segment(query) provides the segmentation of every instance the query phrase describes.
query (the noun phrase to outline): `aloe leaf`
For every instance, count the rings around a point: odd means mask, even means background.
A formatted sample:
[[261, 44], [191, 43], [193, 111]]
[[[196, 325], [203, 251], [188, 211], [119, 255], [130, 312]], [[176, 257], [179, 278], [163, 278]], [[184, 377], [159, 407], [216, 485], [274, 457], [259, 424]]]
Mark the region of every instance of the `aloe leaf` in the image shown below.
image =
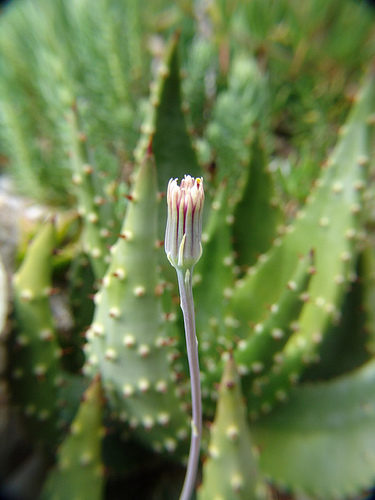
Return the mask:
[[359, 255], [356, 267], [356, 280], [345, 295], [340, 313], [340, 321], [328, 327], [328, 330], [319, 349], [319, 363], [310, 366], [303, 372], [302, 382], [311, 382], [328, 380], [352, 371], [360, 367], [371, 358], [371, 328], [369, 322], [372, 313], [366, 301], [366, 293], [371, 277], [365, 261], [366, 250]]
[[368, 347], [371, 353], [375, 354], [375, 248], [369, 247], [365, 249], [363, 256], [363, 264], [365, 269], [364, 288], [364, 299], [363, 301], [366, 314], [366, 326], [368, 334]]
[[41, 500], [71, 500], [77, 498], [84, 500], [101, 500], [104, 486], [104, 472], [101, 459], [102, 425], [102, 411], [103, 399], [100, 381], [97, 377], [86, 390], [81, 404], [70, 428], [70, 433], [59, 447], [57, 454], [57, 466], [50, 472], [41, 495]]
[[205, 462], [203, 468], [203, 482], [198, 493], [198, 500], [232, 499], [237, 500], [258, 500], [267, 498], [267, 489], [262, 481], [257, 462], [257, 452], [253, 444], [246, 418], [245, 406], [242, 400], [239, 377], [238, 377], [233, 359], [228, 359], [220, 385], [218, 403], [215, 418], [210, 431], [210, 438], [208, 450], [210, 456]]
[[194, 280], [194, 294], [197, 304], [205, 304], [204, 308], [198, 306], [196, 315], [199, 337], [200, 341], [212, 344], [213, 350], [219, 336], [225, 333], [225, 312], [228, 299], [233, 292], [234, 280], [234, 264], [233, 249], [230, 241], [231, 237], [231, 225], [233, 221], [233, 208], [228, 201], [230, 194], [227, 183], [223, 183], [218, 189], [215, 197], [210, 207], [206, 207], [209, 211], [209, 216], [202, 235], [203, 254], [195, 269]]
[[189, 118], [195, 133], [202, 133], [207, 120], [207, 113], [210, 102], [213, 101], [214, 94], [216, 90], [216, 75], [218, 63], [218, 56], [216, 48], [213, 41], [203, 36], [196, 36], [192, 42], [187, 55], [186, 70], [186, 79], [182, 83], [184, 94], [189, 106]]
[[234, 211], [233, 236], [234, 246], [237, 257], [236, 261], [241, 266], [250, 266], [255, 263], [259, 255], [264, 253], [271, 247], [272, 241], [277, 235], [277, 227], [281, 222], [281, 210], [277, 203], [275, 190], [271, 176], [267, 169], [267, 157], [264, 145], [260, 137], [256, 134], [250, 147], [250, 157], [247, 165], [245, 183], [241, 197]]
[[251, 426], [255, 442], [261, 451], [260, 462], [262, 472], [280, 487], [312, 496], [314, 499], [325, 500], [348, 498], [371, 486], [375, 478], [375, 363], [373, 359], [358, 370], [329, 382], [310, 385], [306, 384], [292, 390], [288, 404]]
[[373, 108], [374, 80], [371, 75], [361, 89], [336, 146], [316, 184], [316, 188], [310, 195], [304, 209], [300, 211], [294, 224], [286, 226], [283, 237], [274, 241], [274, 246], [258, 262], [247, 276], [239, 282], [231, 303], [235, 315], [242, 318], [243, 323], [263, 321], [283, 287], [289, 279], [299, 256], [313, 249], [315, 257], [315, 272], [308, 290], [310, 298], [303, 309], [299, 320], [300, 328], [289, 340], [283, 351], [284, 358], [281, 365], [267, 373], [261, 392], [249, 394], [249, 405], [255, 411], [261, 407], [269, 409], [274, 404], [276, 391], [287, 390], [291, 383], [295, 382], [304, 368], [316, 359], [316, 353], [330, 323], [337, 320], [346, 287], [353, 278], [355, 267], [356, 244], [361, 227], [361, 192], [365, 186], [369, 153], [369, 134], [368, 119]]
[[181, 84], [178, 51], [178, 36], [176, 33], [170, 41], [163, 59], [158, 70], [158, 74], [153, 83], [150, 99], [150, 106], [145, 121], [142, 126], [142, 134], [135, 152], [135, 156], [138, 162], [142, 160], [151, 141], [153, 151], [158, 169], [158, 186], [161, 191], [165, 191], [168, 181], [173, 177], [181, 178], [185, 173], [195, 177], [199, 175], [199, 170], [196, 157], [187, 130], [184, 115], [181, 108], [181, 93], [180, 88]]
[[56, 337], [54, 323], [49, 303], [49, 295], [51, 291], [51, 274], [52, 270], [51, 257], [55, 244], [55, 230], [53, 221], [48, 221], [42, 227], [28, 248], [23, 263], [13, 278], [15, 315], [17, 323], [16, 331], [12, 339], [10, 353], [11, 358], [10, 367], [10, 377], [12, 393], [15, 402], [20, 409], [27, 425], [31, 437], [37, 442], [53, 448], [57, 443], [60, 433], [58, 387], [63, 381], [63, 374], [60, 368], [59, 358], [61, 353]]
[[186, 451], [189, 432], [187, 413], [181, 409], [172, 379], [168, 359], [170, 340], [166, 335], [161, 296], [163, 288], [158, 281], [157, 260], [160, 247], [157, 243], [157, 219], [158, 205], [156, 168], [153, 156], [148, 155], [138, 170], [121, 233], [111, 251], [111, 262], [95, 299], [96, 306], [93, 322], [87, 333], [85, 372], [92, 375], [99, 371], [112, 413], [123, 423], [129, 425], [135, 435], [158, 452], [170, 453]]
[[298, 322], [302, 308], [304, 307], [305, 301], [304, 297], [309, 285], [314, 270], [313, 265], [313, 254], [302, 257], [299, 261], [293, 274], [292, 278], [281, 294], [276, 307], [271, 312], [264, 323], [257, 323], [252, 330], [250, 335], [238, 343], [234, 353], [237, 364], [242, 367], [244, 374], [253, 372], [253, 375], [270, 369], [289, 339], [300, 327]]

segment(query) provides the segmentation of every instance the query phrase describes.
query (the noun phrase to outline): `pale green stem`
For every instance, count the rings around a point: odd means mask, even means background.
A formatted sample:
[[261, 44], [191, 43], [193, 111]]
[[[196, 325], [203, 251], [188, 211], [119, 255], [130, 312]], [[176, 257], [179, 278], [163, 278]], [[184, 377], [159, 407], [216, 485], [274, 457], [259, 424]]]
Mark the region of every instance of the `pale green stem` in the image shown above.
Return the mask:
[[194, 305], [192, 290], [192, 273], [193, 269], [183, 270], [177, 269], [177, 274], [180, 293], [180, 304], [183, 313], [190, 375], [192, 408], [192, 423], [190, 451], [185, 479], [181, 495], [179, 500], [190, 500], [195, 487], [199, 459], [202, 428], [202, 412], [201, 393], [199, 363], [198, 352], [198, 344], [196, 335]]

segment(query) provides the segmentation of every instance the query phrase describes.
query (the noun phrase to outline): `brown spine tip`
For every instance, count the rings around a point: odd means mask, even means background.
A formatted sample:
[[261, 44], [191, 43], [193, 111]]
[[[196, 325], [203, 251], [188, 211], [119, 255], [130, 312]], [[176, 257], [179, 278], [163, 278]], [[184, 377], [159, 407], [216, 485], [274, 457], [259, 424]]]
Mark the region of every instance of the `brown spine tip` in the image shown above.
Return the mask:
[[179, 28], [177, 29], [176, 29], [173, 35], [173, 39], [175, 43], [177, 43], [181, 35], [181, 29]]
[[83, 143], [87, 142], [87, 134], [85, 132], [81, 131], [79, 132], [78, 133], [78, 140]]
[[73, 347], [64, 347], [66, 348], [61, 348], [60, 350], [61, 356], [66, 356], [72, 354], [74, 351]]
[[146, 154], [147, 152], [147, 156], [152, 156], [153, 154], [153, 136], [150, 136], [150, 139], [147, 147]]
[[164, 286], [161, 284], [157, 284], [155, 288], [155, 295], [156, 297], [160, 297], [163, 294], [164, 290]]
[[49, 222], [53, 225], [55, 225], [57, 221], [57, 215], [58, 214], [54, 213], [52, 214], [51, 214], [49, 218]]

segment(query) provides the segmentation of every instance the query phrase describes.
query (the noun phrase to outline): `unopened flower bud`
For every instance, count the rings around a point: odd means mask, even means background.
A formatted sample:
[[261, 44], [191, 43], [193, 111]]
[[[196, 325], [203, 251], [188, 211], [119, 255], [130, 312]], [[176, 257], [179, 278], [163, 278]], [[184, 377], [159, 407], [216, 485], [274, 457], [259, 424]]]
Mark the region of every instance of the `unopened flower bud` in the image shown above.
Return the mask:
[[200, 258], [202, 253], [201, 239], [202, 227], [202, 216], [204, 200], [203, 179], [199, 177], [195, 179], [186, 174], [179, 187], [177, 183], [177, 179], [170, 179], [168, 186], [167, 195], [168, 213], [165, 240], [165, 251], [170, 262], [176, 269], [189, 269], [193, 268]]

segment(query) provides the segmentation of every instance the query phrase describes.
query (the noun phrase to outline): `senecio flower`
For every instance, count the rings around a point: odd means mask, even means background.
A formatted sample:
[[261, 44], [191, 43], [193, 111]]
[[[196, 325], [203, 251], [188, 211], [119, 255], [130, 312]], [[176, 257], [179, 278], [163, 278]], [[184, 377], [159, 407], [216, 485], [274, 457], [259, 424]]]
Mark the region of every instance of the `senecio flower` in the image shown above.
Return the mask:
[[175, 178], [169, 181], [167, 193], [168, 214], [165, 239], [165, 251], [170, 262], [175, 269], [192, 269], [201, 257], [202, 251], [201, 241], [202, 223], [202, 214], [204, 201], [203, 178], [193, 178], [189, 175], [185, 175], [179, 187]]
[[191, 442], [186, 474], [180, 500], [190, 500], [195, 486], [199, 457], [202, 432], [202, 411], [198, 346], [196, 334], [194, 304], [192, 289], [192, 274], [194, 266], [198, 261], [202, 254], [201, 236], [202, 230], [202, 215], [204, 200], [203, 179], [185, 175], [179, 187], [176, 179], [170, 179], [168, 186], [167, 194], [168, 214], [165, 241], [165, 251], [170, 262], [176, 270], [180, 294], [180, 303], [184, 319], [185, 334], [190, 375], [192, 408], [192, 425]]

